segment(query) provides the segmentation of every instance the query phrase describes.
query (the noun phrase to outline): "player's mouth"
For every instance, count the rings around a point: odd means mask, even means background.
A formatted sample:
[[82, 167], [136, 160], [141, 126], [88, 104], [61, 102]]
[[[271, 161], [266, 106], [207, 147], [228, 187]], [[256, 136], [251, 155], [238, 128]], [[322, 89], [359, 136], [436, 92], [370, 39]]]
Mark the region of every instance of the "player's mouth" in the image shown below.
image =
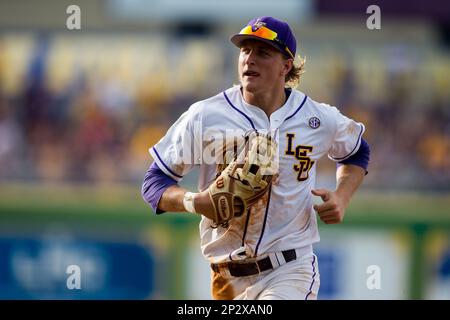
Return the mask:
[[245, 71], [243, 74], [244, 77], [252, 78], [257, 77], [260, 75], [258, 72], [247, 70], [249, 71]]

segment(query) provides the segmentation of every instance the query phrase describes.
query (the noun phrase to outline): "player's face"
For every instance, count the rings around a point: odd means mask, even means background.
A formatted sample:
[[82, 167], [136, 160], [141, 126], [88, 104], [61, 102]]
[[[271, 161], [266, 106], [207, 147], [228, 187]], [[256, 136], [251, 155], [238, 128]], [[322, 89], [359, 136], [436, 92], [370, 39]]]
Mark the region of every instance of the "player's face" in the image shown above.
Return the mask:
[[255, 93], [262, 92], [269, 92], [276, 87], [284, 87], [285, 81], [285, 76], [289, 70], [290, 63], [285, 59], [281, 53], [271, 46], [263, 42], [255, 40], [246, 40], [241, 44], [238, 68], [239, 76], [244, 89], [249, 92]]

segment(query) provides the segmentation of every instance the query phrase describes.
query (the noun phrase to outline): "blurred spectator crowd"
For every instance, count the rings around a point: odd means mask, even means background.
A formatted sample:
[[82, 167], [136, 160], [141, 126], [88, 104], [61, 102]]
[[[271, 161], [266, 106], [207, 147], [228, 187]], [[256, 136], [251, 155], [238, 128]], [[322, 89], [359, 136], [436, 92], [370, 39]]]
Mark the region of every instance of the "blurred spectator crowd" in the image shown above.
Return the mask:
[[[237, 82], [236, 71], [237, 51], [226, 40], [209, 37], [177, 39], [159, 36], [134, 34], [96, 34], [79, 36], [6, 33], [0, 36], [0, 182], [23, 180], [30, 181], [109, 182], [131, 183], [140, 182], [151, 160], [147, 149], [161, 138], [170, 125], [194, 102], [218, 93]], [[413, 189], [450, 190], [450, 52], [436, 48], [422, 49], [403, 44], [354, 48], [329, 46], [324, 49], [321, 44], [304, 42], [300, 51], [307, 57], [306, 70], [298, 88], [316, 100], [337, 106], [343, 113], [366, 124], [365, 138], [371, 146], [371, 163], [366, 182], [367, 187]], [[334, 173], [334, 164], [325, 161], [321, 166], [331, 177]]]

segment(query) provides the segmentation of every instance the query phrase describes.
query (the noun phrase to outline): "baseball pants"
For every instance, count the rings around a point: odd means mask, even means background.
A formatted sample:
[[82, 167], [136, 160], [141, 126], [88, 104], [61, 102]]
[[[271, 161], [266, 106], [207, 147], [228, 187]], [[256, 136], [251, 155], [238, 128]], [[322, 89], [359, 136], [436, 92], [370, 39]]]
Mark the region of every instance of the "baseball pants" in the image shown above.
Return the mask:
[[294, 260], [284, 264], [274, 269], [253, 276], [241, 277], [234, 277], [225, 275], [212, 271], [212, 295], [214, 299], [239, 300], [313, 300], [317, 299], [318, 292], [320, 285], [320, 276], [318, 266], [317, 256], [311, 252]]

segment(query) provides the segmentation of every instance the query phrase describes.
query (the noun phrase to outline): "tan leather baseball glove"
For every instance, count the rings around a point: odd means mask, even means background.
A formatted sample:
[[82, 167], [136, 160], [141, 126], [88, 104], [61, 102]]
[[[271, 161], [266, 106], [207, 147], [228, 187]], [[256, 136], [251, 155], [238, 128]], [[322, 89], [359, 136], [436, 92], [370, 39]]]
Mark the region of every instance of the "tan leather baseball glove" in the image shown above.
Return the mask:
[[275, 157], [277, 156], [277, 147], [276, 143], [269, 134], [261, 134], [256, 131], [252, 131], [251, 133], [245, 136], [245, 146], [240, 153], [220, 174], [212, 184], [208, 188], [210, 197], [214, 207], [214, 221], [216, 225], [226, 226], [233, 217], [240, 216], [253, 204], [267, 192], [276, 173]]

